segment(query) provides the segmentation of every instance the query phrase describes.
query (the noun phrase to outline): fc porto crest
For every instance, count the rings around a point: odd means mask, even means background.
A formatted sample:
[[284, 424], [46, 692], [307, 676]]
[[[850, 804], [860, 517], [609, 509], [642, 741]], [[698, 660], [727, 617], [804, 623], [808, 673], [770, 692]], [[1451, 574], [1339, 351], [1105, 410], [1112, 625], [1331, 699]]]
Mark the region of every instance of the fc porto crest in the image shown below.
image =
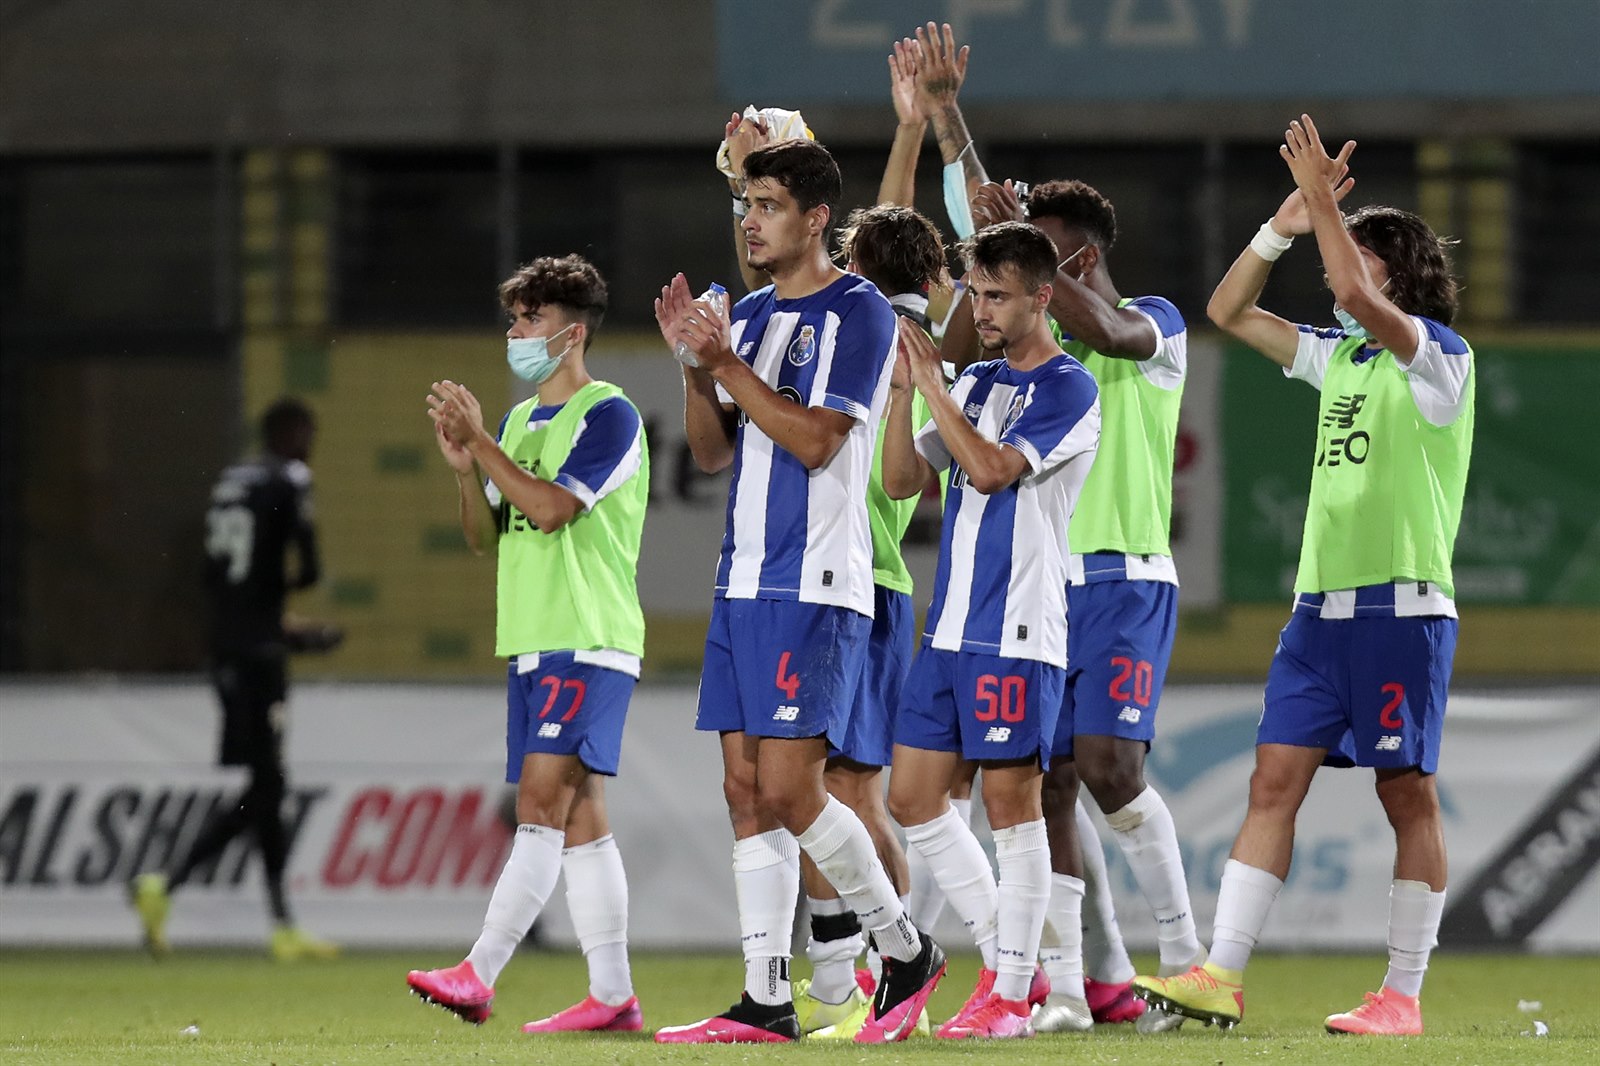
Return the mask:
[[1020, 417], [1025, 406], [1026, 397], [1024, 393], [1019, 391], [1012, 401], [1003, 422], [1001, 429], [1002, 437], [1013, 426]]
[[787, 358], [791, 365], [801, 367], [811, 362], [817, 353], [817, 347], [814, 326], [808, 324], [801, 326], [798, 336], [792, 341], [787, 353]]

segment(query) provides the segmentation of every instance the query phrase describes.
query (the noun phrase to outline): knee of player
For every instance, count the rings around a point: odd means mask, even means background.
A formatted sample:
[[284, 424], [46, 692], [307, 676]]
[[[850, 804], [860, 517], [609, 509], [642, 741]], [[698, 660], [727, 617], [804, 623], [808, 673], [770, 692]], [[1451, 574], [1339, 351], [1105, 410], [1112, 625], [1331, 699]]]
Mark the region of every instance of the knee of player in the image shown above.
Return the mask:
[[723, 781], [724, 796], [731, 816], [736, 820], [754, 818], [760, 805], [760, 798], [754, 776], [734, 773], [725, 773]]
[[1080, 781], [1075, 762], [1069, 759], [1057, 759], [1052, 762], [1050, 769], [1043, 774], [1041, 788], [1043, 805], [1047, 814], [1058, 810], [1070, 812], [1077, 799]]
[[1131, 802], [1144, 791], [1146, 785], [1141, 766], [1120, 761], [1110, 761], [1091, 766], [1086, 764], [1080, 767], [1080, 773], [1083, 783], [1101, 809], [1108, 812], [1119, 810]]
[[1440, 809], [1433, 777], [1414, 770], [1403, 774], [1386, 778], [1380, 776], [1376, 783], [1377, 793], [1391, 825], [1398, 830], [1412, 825], [1440, 820]]
[[1304, 795], [1304, 787], [1290, 775], [1277, 768], [1257, 766], [1251, 777], [1249, 796], [1249, 805], [1252, 809], [1274, 811], [1297, 810]]
[[910, 780], [892, 775], [888, 797], [888, 811], [895, 822], [904, 827], [920, 825], [932, 820], [940, 814], [944, 799], [943, 795]]
[[757, 783], [757, 799], [760, 807], [793, 832], [799, 832], [815, 818], [825, 800], [819, 788], [814, 795], [812, 790], [797, 786], [793, 783], [781, 778], [774, 781], [762, 780]]

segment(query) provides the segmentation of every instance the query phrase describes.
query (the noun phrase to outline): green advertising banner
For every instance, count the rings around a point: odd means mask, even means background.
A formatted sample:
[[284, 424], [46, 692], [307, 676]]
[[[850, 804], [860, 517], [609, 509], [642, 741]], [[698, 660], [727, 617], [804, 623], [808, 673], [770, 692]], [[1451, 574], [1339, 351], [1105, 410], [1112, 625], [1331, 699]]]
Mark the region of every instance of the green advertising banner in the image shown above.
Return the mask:
[[[1600, 478], [1595, 472], [1590, 405], [1600, 398], [1600, 338], [1587, 344], [1491, 343], [1477, 348], [1476, 427], [1472, 463], [1454, 565], [1458, 600], [1463, 603], [1556, 606], [1600, 606]], [[1304, 383], [1285, 379], [1279, 368], [1255, 352], [1230, 342], [1224, 345], [1222, 400], [1225, 484], [1224, 589], [1230, 603], [1283, 602], [1291, 595], [1306, 507], [1315, 438], [1317, 393]]]

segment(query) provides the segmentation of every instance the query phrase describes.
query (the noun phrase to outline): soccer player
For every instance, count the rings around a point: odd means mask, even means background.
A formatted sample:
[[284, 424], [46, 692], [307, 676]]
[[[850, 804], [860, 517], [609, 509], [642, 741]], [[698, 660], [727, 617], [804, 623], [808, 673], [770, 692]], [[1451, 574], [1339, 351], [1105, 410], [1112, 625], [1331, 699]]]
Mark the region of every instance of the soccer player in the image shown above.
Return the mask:
[[729, 321], [692, 295], [681, 274], [664, 290], [655, 310], [668, 346], [685, 346], [685, 425], [697, 463], [708, 472], [735, 467], [701, 682], [697, 728], [719, 732], [725, 768], [724, 786], [735, 836], [734, 867], [746, 965], [745, 991], [738, 1003], [717, 1017], [656, 1033], [661, 1042], [783, 1042], [801, 1035], [788, 976], [789, 946], [802, 848], [870, 933], [885, 962], [860, 1043], [905, 1039], [946, 966], [941, 949], [913, 927], [859, 817], [824, 789], [824, 766], [831, 746], [841, 751], [861, 683], [875, 608], [868, 485], [891, 366], [895, 313], [869, 280], [835, 268], [826, 252], [826, 231], [842, 189], [839, 170], [826, 148], [795, 138], [751, 151], [744, 161], [746, 215], [742, 221], [749, 265], [770, 275], [774, 282], [739, 301]]
[[[1462, 508], [1474, 425], [1473, 352], [1450, 326], [1458, 305], [1445, 243], [1418, 216], [1391, 207], [1365, 207], [1344, 218], [1337, 205], [1354, 183], [1345, 175], [1353, 141], [1330, 159], [1309, 116], [1290, 124], [1280, 149], [1297, 186], [1222, 279], [1206, 310], [1214, 322], [1320, 392], [1316, 451], [1292, 614], [1279, 639], [1267, 679], [1247, 812], [1223, 873], [1209, 961], [1176, 978], [1136, 978], [1144, 997], [1190, 1016], [1231, 1026], [1243, 1018], [1243, 972], [1290, 866], [1296, 814], [1320, 764], [1373, 767], [1377, 794], [1395, 834], [1396, 858], [1389, 902], [1389, 967], [1380, 990], [1353, 1010], [1326, 1018], [1328, 1031], [1388, 1036], [1421, 1034], [1420, 990], [1444, 905], [1447, 865], [1435, 776], [1458, 626], [1450, 562]], [[1341, 329], [1324, 331], [1290, 323], [1256, 305], [1273, 263], [1300, 236], [1314, 232]]]
[[[1050, 891], [1050, 863], [1041, 803], [1041, 777], [1064, 691], [1067, 659], [1068, 522], [1094, 456], [1100, 429], [1099, 401], [1093, 377], [1054, 341], [1046, 314], [1057, 260], [1054, 245], [1042, 231], [1026, 223], [1007, 223], [977, 233], [966, 248], [975, 322], [986, 352], [999, 356], [968, 368], [946, 393], [939, 353], [924, 332], [903, 324], [883, 464], [885, 489], [897, 498], [916, 496], [938, 469], [950, 472], [936, 582], [922, 649], [907, 680], [896, 722], [890, 808], [981, 946], [985, 961], [978, 988], [961, 1012], [938, 1031], [948, 1038], [1002, 1038], [1031, 1036], [1029, 998]], [[949, 785], [961, 756], [977, 761], [1000, 872], [996, 888], [985, 854], [948, 802]], [[928, 403], [934, 421], [914, 436], [906, 393], [913, 385]]]
[[[1173, 458], [1186, 364], [1186, 326], [1176, 306], [1161, 296], [1122, 297], [1110, 274], [1108, 254], [1118, 234], [1114, 207], [1102, 193], [1081, 181], [1049, 181], [1034, 188], [1024, 208], [1014, 183], [980, 185], [971, 206], [975, 226], [1027, 219], [1050, 236], [1060, 254], [1048, 309], [1062, 344], [1096, 377], [1104, 422], [1099, 451], [1072, 519], [1068, 598], [1069, 636], [1067, 688], [1044, 791], [1054, 876], [1044, 962], [1054, 993], [1034, 1022], [1041, 1031], [1086, 1030], [1093, 1021], [1134, 1020], [1142, 1032], [1160, 1031], [1181, 1024], [1181, 1016], [1142, 1011], [1130, 988], [1134, 971], [1124, 949], [1104, 953], [1098, 980], [1086, 980], [1082, 963], [1083, 861], [1103, 865], [1097, 833], [1079, 836], [1093, 825], [1077, 802], [1079, 776], [1102, 811], [1155, 917], [1162, 974], [1179, 974], [1202, 961], [1174, 823], [1165, 801], [1145, 780], [1144, 771], [1176, 628], [1178, 587], [1169, 541]], [[976, 177], [983, 173], [955, 100], [964, 67], [946, 26], [942, 38], [923, 32], [932, 114], [941, 145], [967, 140], [960, 162]], [[1110, 907], [1095, 900], [1090, 916], [1099, 942], [1121, 945]], [[954, 315], [946, 351], [958, 350], [967, 319]]]
[[[273, 930], [270, 947], [274, 957], [284, 961], [334, 958], [337, 947], [300, 931], [292, 919], [283, 882], [291, 842], [280, 811], [287, 791], [283, 751], [288, 654], [292, 651], [326, 651], [338, 645], [343, 634], [334, 626], [284, 622], [285, 593], [314, 586], [321, 572], [312, 514], [310, 456], [316, 428], [312, 412], [297, 400], [284, 397], [267, 409], [260, 422], [262, 453], [225, 469], [213, 489], [207, 514], [205, 584], [209, 606], [211, 673], [223, 714], [219, 763], [248, 768], [248, 785], [238, 801], [209, 820], [182, 861], [167, 871], [142, 873], [130, 883], [130, 896], [141, 920], [148, 948], [157, 956], [169, 951], [165, 928], [171, 897], [202, 864], [215, 860], [239, 836], [249, 831], [261, 850]], [[286, 557], [292, 549], [298, 562], [292, 577], [286, 571]]]
[[497, 439], [485, 430], [478, 401], [465, 386], [447, 380], [434, 383], [428, 401], [438, 447], [456, 477], [461, 526], [472, 551], [498, 550], [497, 654], [508, 658], [507, 781], [517, 785], [517, 828], [509, 857], [490, 898], [481, 934], [464, 961], [449, 968], [408, 974], [413, 991], [476, 1024], [489, 1019], [496, 980], [564, 874], [572, 922], [589, 969], [589, 995], [576, 1005], [522, 1027], [526, 1033], [642, 1029], [642, 1013], [632, 986], [627, 949], [628, 889], [622, 860], [607, 820], [603, 782], [617, 773], [624, 722], [642, 662], [644, 625], [636, 588], [636, 569], [648, 493], [648, 452], [639, 411], [617, 386], [592, 378], [585, 361], [608, 305], [607, 286], [595, 267], [578, 255], [537, 258], [500, 284], [500, 301], [511, 319], [506, 354], [513, 373], [537, 386], [537, 393], [504, 416]]

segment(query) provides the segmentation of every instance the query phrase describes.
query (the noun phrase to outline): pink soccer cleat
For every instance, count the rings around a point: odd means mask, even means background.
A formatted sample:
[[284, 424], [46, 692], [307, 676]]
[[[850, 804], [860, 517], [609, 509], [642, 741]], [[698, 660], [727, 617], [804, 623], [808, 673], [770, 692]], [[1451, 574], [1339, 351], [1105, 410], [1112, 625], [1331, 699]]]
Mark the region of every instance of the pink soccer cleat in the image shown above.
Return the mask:
[[481, 981], [469, 961], [464, 961], [453, 967], [428, 971], [414, 970], [408, 973], [407, 982], [412, 991], [426, 1002], [438, 1005], [473, 1024], [482, 1025], [491, 1015], [494, 991]]
[[655, 1032], [654, 1041], [660, 1043], [718, 1044], [741, 1043], [784, 1043], [798, 1041], [801, 1036], [799, 1022], [792, 1003], [774, 1007], [758, 1004], [746, 993], [725, 1013], [688, 1025], [661, 1028]]
[[929, 998], [946, 972], [947, 962], [942, 949], [925, 933], [921, 935], [922, 947], [916, 959], [906, 962], [884, 957], [882, 978], [878, 985], [869, 1018], [855, 1036], [855, 1042], [876, 1044], [904, 1041], [916, 1030]]
[[870, 968], [863, 967], [855, 970], [854, 976], [856, 984], [867, 998], [871, 999], [874, 995], [876, 989], [877, 981]]
[[945, 1039], [990, 1039], [1029, 1038], [1035, 1035], [1031, 1022], [1031, 1012], [1027, 1001], [1013, 1001], [1001, 999], [998, 995], [991, 995], [983, 1005], [958, 1024], [942, 1027], [938, 1035]]
[[1131, 982], [1107, 983], [1085, 977], [1086, 998], [1095, 1024], [1118, 1024], [1136, 1021], [1147, 1009], [1147, 1004], [1133, 994]]
[[1027, 995], [1027, 1002], [1030, 1007], [1042, 1006], [1052, 993], [1052, 987], [1048, 976], [1041, 965], [1036, 965]]
[[1422, 1035], [1423, 1026], [1419, 997], [1411, 997], [1385, 986], [1379, 993], [1365, 993], [1363, 1003], [1351, 1011], [1330, 1016], [1324, 1022], [1329, 1033], [1344, 1034], [1396, 1036]]
[[589, 995], [583, 1001], [546, 1018], [524, 1024], [522, 1028], [523, 1033], [536, 1034], [563, 1032], [637, 1032], [643, 1028], [642, 1012], [636, 996], [619, 1005], [609, 1006]]
[[947, 1031], [958, 1027], [965, 1022], [967, 1018], [983, 1007], [991, 997], [998, 972], [987, 968], [981, 968], [975, 988], [959, 1010], [936, 1030], [936, 1037], [944, 1038], [948, 1036]]

